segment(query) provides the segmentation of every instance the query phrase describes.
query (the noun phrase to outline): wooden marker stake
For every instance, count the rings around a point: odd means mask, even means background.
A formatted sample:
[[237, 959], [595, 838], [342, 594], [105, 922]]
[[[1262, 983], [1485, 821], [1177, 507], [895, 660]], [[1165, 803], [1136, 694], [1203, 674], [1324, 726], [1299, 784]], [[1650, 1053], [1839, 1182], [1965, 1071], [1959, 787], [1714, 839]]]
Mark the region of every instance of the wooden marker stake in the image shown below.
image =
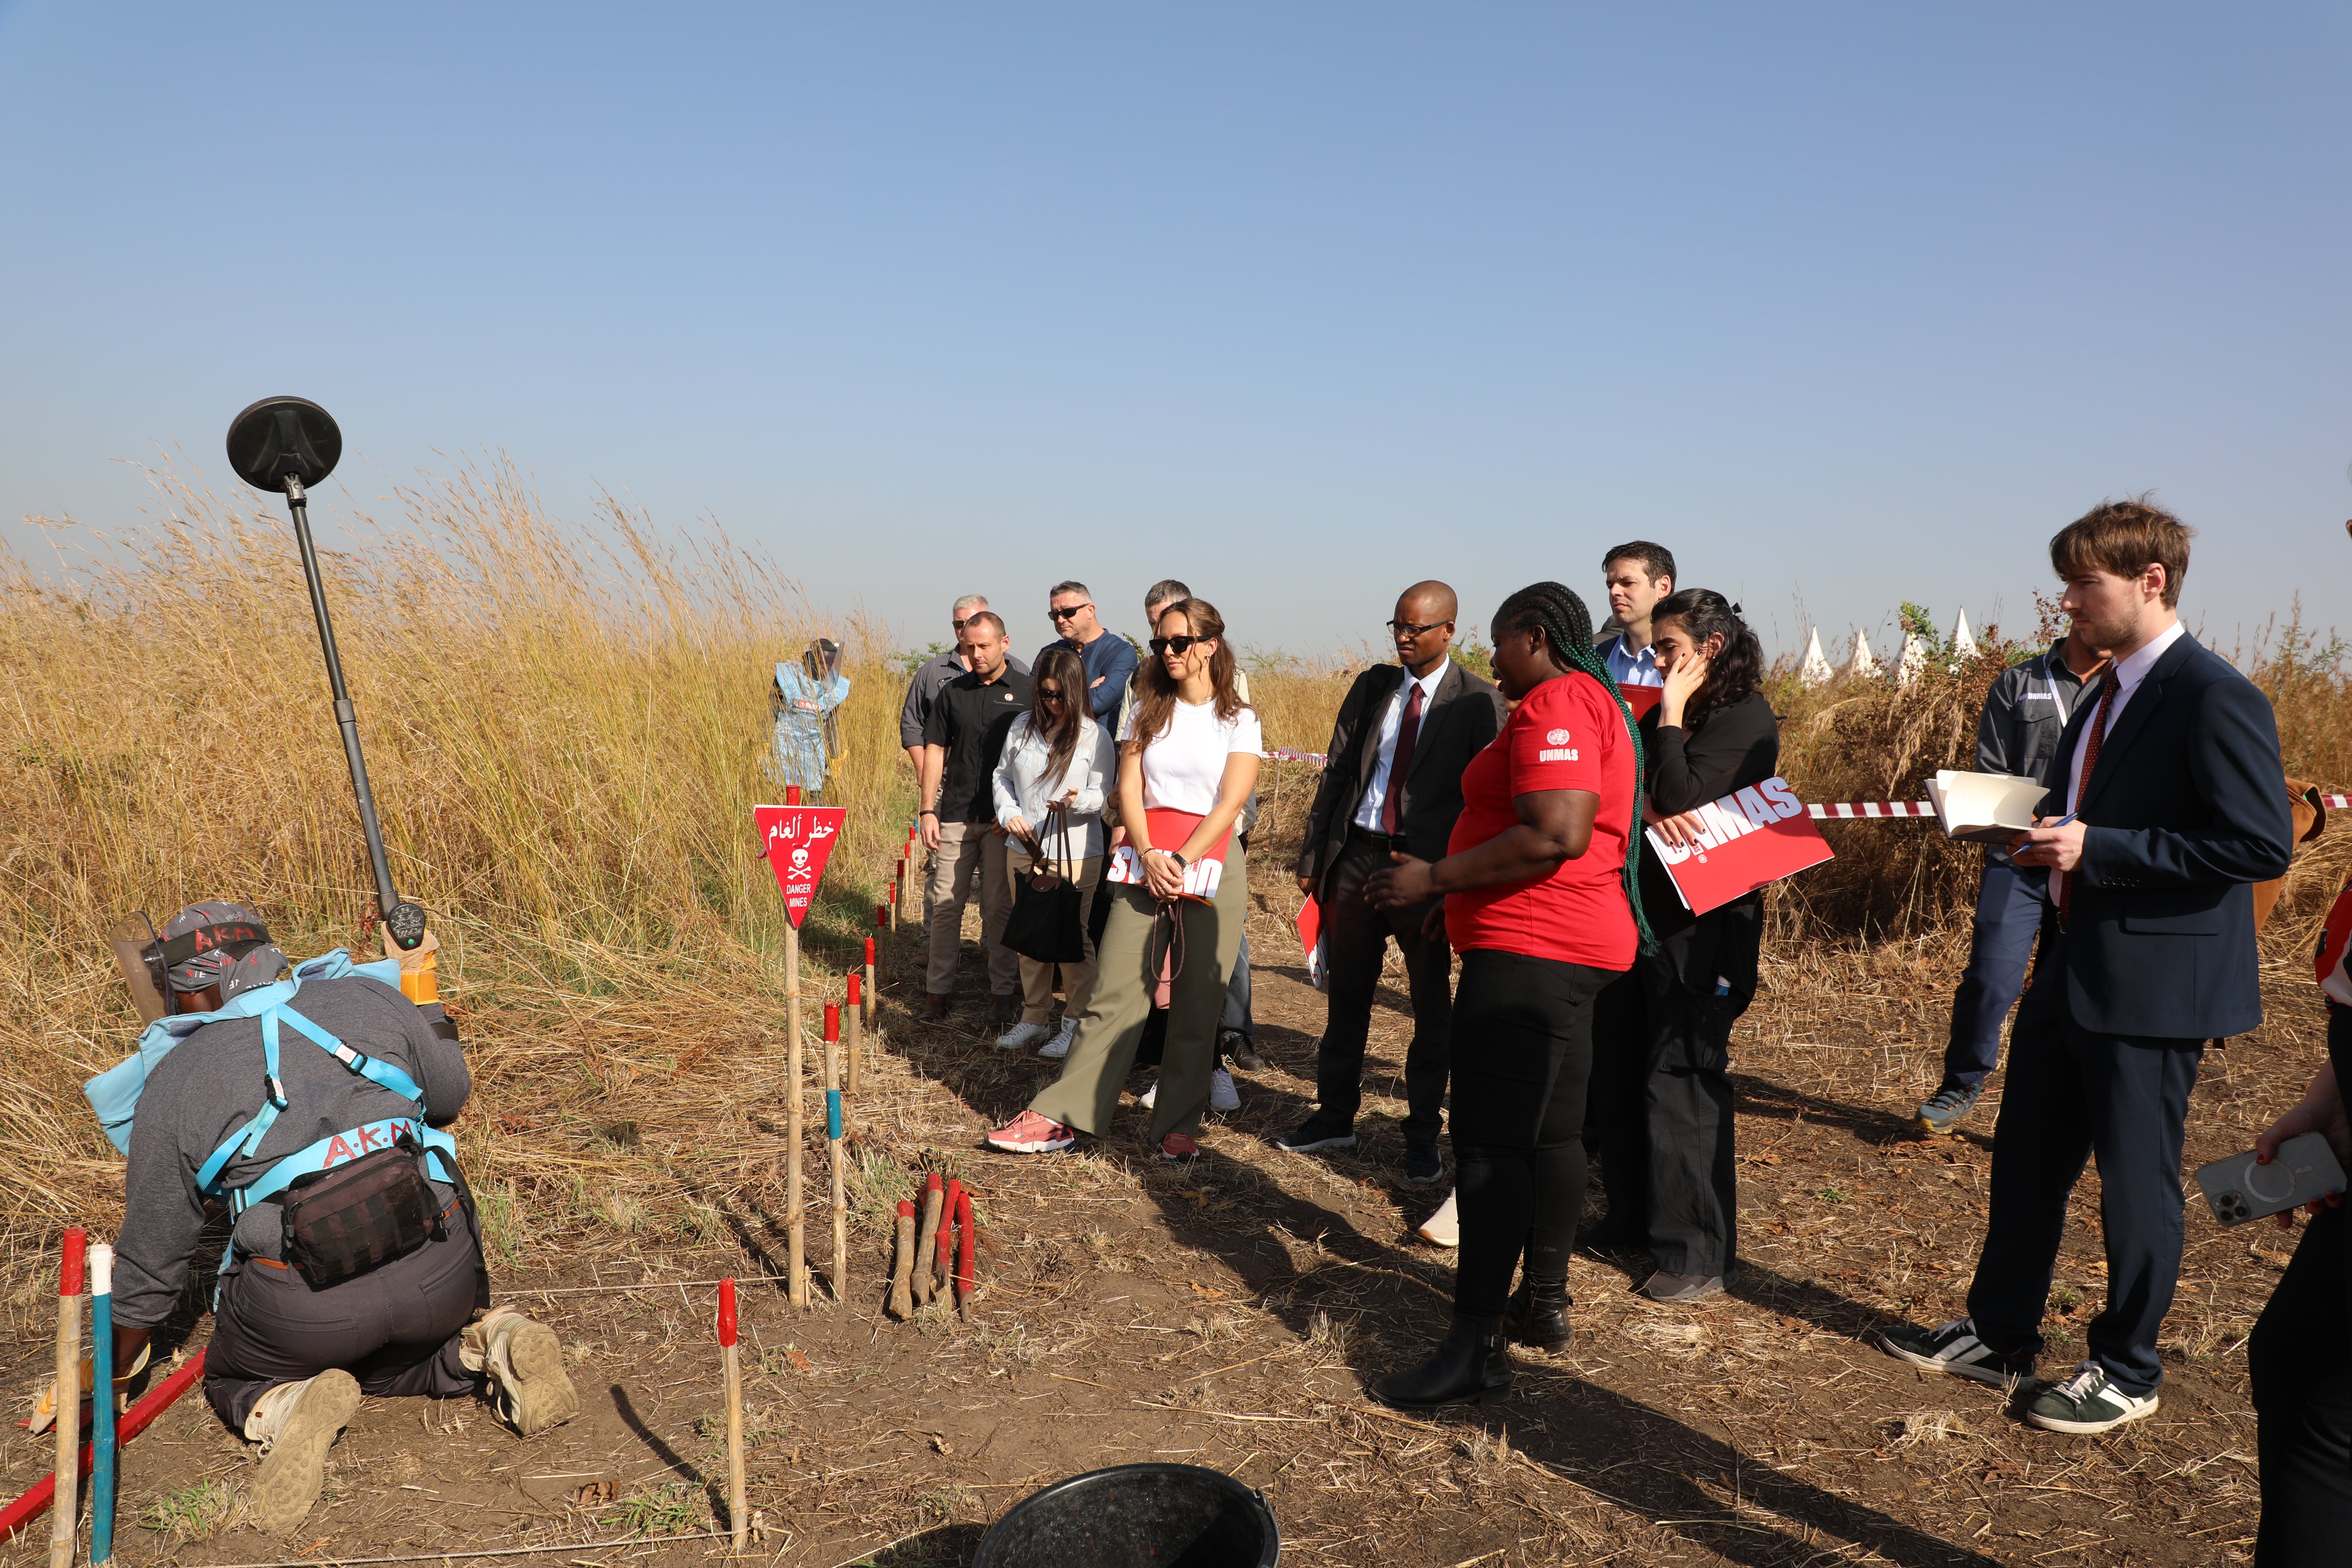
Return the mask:
[[897, 1207], [896, 1241], [892, 1279], [886, 1309], [893, 1318], [902, 1321], [911, 1317], [914, 1306], [911, 1293], [913, 1265], [917, 1244], [915, 1205], [910, 1200], [901, 1200]]
[[786, 933], [788, 1062], [787, 1103], [787, 1232], [788, 1246], [787, 1300], [797, 1308], [809, 1305], [805, 1261], [803, 1181], [803, 1111], [802, 1090], [803, 1065], [798, 934], [788, 920]]
[[743, 1432], [742, 1384], [737, 1321], [736, 1281], [730, 1277], [719, 1281], [717, 1331], [722, 1354], [726, 1406], [726, 1435], [729, 1485], [729, 1510], [734, 1552], [740, 1555], [747, 1542], [749, 1521]]
[[825, 1099], [828, 1161], [830, 1170], [832, 1235], [832, 1288], [835, 1301], [846, 1299], [848, 1254], [846, 1232], [845, 1175], [843, 1158], [844, 1125], [840, 1068], [841, 1006], [827, 1001], [824, 1012], [824, 1087]]
[[846, 998], [843, 1011], [845, 1031], [843, 1088], [845, 1095], [853, 1099], [860, 1092], [864, 1006], [860, 974], [854, 971], [845, 978]]
[[957, 1219], [960, 1239], [955, 1281], [958, 1304], [968, 1315], [971, 1302], [977, 1289], [976, 1265], [976, 1225], [970, 1193], [959, 1193]]
[[953, 1301], [951, 1288], [953, 1254], [952, 1247], [954, 1229], [963, 1197], [961, 1179], [949, 1179], [946, 1184], [943, 1198], [943, 1219], [936, 1238], [936, 1253], [934, 1264], [936, 1288], [947, 1296], [951, 1306]]
[[[81, 1342], [80, 1305], [85, 1265], [86, 1230], [72, 1226], [64, 1231], [56, 1341], [55, 1498], [49, 1560], [52, 1568], [71, 1568], [77, 1549], [79, 1531], [79, 1423]], [[108, 1391], [110, 1395], [110, 1365]]]
[[89, 1247], [92, 1325], [93, 1394], [91, 1516], [89, 1562], [93, 1568], [101, 1568], [112, 1559], [118, 1479], [117, 1427], [114, 1392], [110, 1298], [114, 1249], [103, 1244]]
[[928, 1304], [933, 1293], [934, 1281], [932, 1254], [943, 1218], [944, 1194], [940, 1173], [933, 1172], [929, 1173], [923, 1194], [919, 1233], [912, 1263], [912, 1292], [917, 1304]]
[[866, 998], [865, 1021], [869, 1029], [877, 1023], [878, 1012], [878, 994], [877, 966], [877, 948], [874, 938], [868, 936], [866, 940], [864, 958], [864, 981]]

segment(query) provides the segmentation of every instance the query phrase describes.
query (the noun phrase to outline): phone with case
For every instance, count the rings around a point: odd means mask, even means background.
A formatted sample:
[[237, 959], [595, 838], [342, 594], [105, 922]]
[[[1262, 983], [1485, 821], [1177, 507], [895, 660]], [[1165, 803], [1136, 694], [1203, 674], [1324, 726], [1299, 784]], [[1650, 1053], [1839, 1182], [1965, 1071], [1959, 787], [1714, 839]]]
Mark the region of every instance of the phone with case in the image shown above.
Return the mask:
[[2306, 1203], [2346, 1189], [2345, 1174], [2323, 1134], [2311, 1131], [2283, 1142], [2270, 1165], [2258, 1164], [2252, 1150], [2203, 1165], [2194, 1175], [2219, 1223], [2226, 1227], [2301, 1206]]

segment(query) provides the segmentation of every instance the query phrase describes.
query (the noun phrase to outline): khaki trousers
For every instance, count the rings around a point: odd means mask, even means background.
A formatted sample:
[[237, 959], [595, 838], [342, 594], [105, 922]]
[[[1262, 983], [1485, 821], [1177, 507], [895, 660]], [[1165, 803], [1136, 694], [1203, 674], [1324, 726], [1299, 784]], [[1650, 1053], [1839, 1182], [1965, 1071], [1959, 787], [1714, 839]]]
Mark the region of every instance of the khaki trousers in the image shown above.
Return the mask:
[[[1151, 940], [1159, 906], [1147, 891], [1129, 884], [1110, 884], [1099, 895], [1114, 900], [1098, 953], [1096, 986], [1058, 1080], [1031, 1102], [1031, 1110], [1085, 1132], [1099, 1134], [1110, 1124], [1150, 1011], [1156, 980], [1151, 972]], [[1218, 1025], [1228, 981], [1244, 932], [1248, 903], [1245, 854], [1237, 839], [1232, 842], [1214, 903], [1183, 900], [1175, 906], [1182, 924], [1181, 971], [1172, 984], [1164, 1055], [1148, 1137], [1154, 1144], [1170, 1132], [1197, 1133], [1208, 1101]]]
[[1013, 905], [1006, 837], [994, 831], [992, 823], [941, 823], [940, 846], [934, 856], [928, 888], [929, 941], [926, 989], [931, 995], [949, 995], [954, 991], [961, 936], [962, 914], [978, 872], [982, 927], [982, 942], [992, 995], [1013, 995], [1020, 980], [1018, 956], [1000, 943]]
[[[1081, 894], [1080, 914], [1082, 925], [1090, 918], [1095, 900], [1101, 895], [1102, 857], [1092, 857], [1075, 861], [1049, 857], [1034, 860], [1025, 847], [1013, 852], [1021, 873], [1041, 866], [1071, 873]], [[1024, 1004], [1023, 1023], [1043, 1026], [1050, 1022], [1056, 965], [1024, 957], [1019, 960]], [[1066, 1016], [1073, 1020], [1083, 1018], [1089, 1005], [1097, 978], [1097, 953], [1092, 941], [1087, 941], [1083, 963], [1058, 964], [1066, 991]]]

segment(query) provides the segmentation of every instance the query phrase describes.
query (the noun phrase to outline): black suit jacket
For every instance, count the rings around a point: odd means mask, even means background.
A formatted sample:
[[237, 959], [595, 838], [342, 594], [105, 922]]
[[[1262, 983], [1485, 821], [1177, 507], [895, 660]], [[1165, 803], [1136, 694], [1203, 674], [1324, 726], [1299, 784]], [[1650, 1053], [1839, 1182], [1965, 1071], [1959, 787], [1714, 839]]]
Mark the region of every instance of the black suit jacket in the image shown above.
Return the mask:
[[[1414, 857], [1433, 861], [1442, 858], [1462, 807], [1461, 775], [1468, 762], [1499, 733], [1505, 718], [1505, 702], [1496, 687], [1450, 659], [1421, 719], [1410, 767], [1401, 784], [1399, 825]], [[1338, 858], [1374, 768], [1379, 733], [1386, 705], [1407, 679], [1402, 666], [1385, 664], [1361, 672], [1342, 702], [1328, 747], [1328, 756], [1309, 816], [1297, 874], [1319, 879]]]
[[[2162, 656], [2110, 724], [2078, 810], [2087, 830], [2072, 889], [2065, 944], [2068, 1003], [2077, 1027], [2114, 1035], [2209, 1039], [2248, 1032], [2262, 1021], [2251, 884], [2284, 875], [2292, 851], [2293, 832], [2273, 710], [2267, 699], [2233, 667], [2184, 633]], [[2099, 688], [2087, 688], [2078, 700], [2053, 763], [2057, 785], [2042, 804], [2043, 816], [2062, 816], [2071, 763], [2098, 704]]]

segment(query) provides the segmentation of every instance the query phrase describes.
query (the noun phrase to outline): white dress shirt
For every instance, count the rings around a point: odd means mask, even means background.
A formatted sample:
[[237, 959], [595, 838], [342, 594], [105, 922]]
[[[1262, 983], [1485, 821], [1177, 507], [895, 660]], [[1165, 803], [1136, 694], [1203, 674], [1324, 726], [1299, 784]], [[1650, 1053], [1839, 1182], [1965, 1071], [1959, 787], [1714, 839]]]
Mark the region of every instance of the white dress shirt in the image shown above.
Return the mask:
[[1354, 826], [1380, 832], [1382, 808], [1389, 784], [1395, 748], [1410, 689], [1417, 685], [1423, 691], [1421, 722], [1425, 726], [1437, 686], [1450, 667], [1451, 659], [1442, 659], [1425, 678], [1411, 678], [1401, 683], [1388, 702], [1377, 737], [1373, 767], [1353, 820]]
[[[2102, 746], [2147, 674], [2165, 651], [2186, 632], [2179, 621], [2114, 667], [2107, 679], [2116, 682], [2116, 695], [2100, 734]], [[2077, 742], [2070, 759], [2065, 803], [2068, 815], [2078, 811], [2083, 778], [2083, 763], [2089, 741], [2087, 731]], [[2053, 904], [2060, 900], [2060, 871], [2052, 868], [2046, 890]], [[2076, 700], [2095, 705], [2091, 724], [2098, 723], [2096, 706], [2104, 698], [2086, 690]]]

